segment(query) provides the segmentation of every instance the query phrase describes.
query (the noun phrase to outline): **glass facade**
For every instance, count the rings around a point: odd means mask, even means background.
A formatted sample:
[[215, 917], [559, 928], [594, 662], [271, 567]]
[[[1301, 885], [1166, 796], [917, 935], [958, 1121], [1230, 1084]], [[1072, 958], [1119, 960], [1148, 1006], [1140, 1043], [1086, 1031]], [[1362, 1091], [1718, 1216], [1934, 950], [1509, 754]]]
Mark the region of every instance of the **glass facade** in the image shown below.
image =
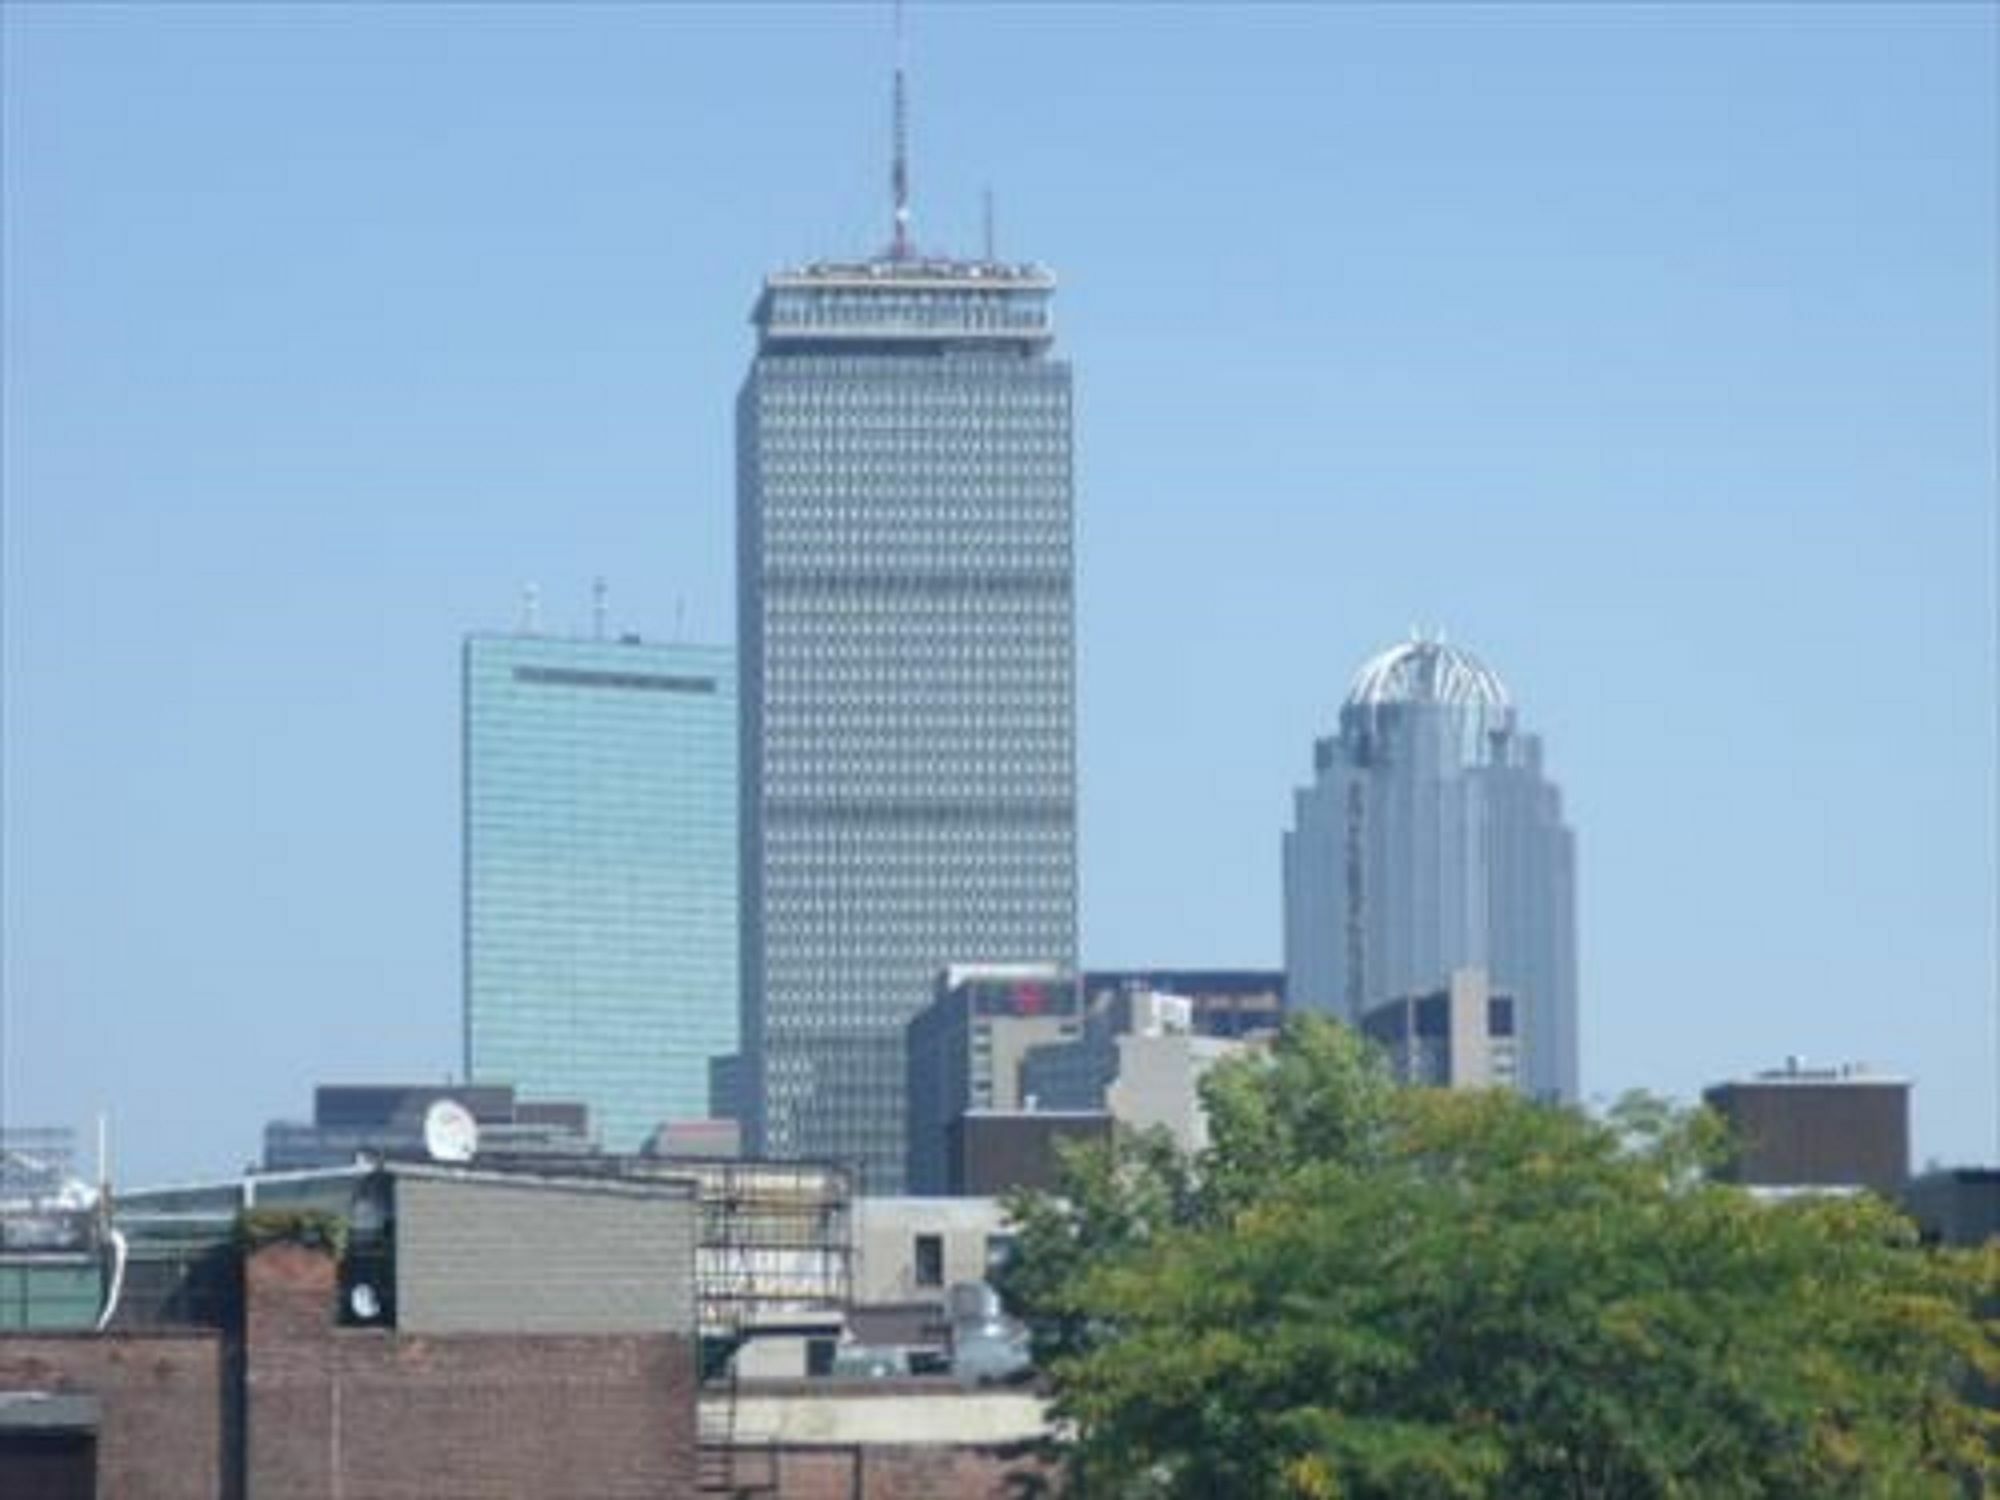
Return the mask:
[[1392, 649], [1364, 666], [1341, 712], [1338, 734], [1318, 742], [1314, 784], [1295, 793], [1295, 827], [1284, 836], [1287, 1004], [1336, 1014], [1357, 1025], [1373, 1007], [1393, 998], [1437, 990], [1457, 969], [1478, 968], [1521, 1003], [1520, 1067], [1525, 1090], [1539, 1097], [1575, 1100], [1579, 1090], [1573, 834], [1563, 821], [1560, 791], [1543, 776], [1540, 739], [1519, 730], [1514, 709], [1497, 677], [1460, 649], [1418, 640]]
[[818, 266], [770, 277], [755, 312], [759, 348], [738, 399], [738, 577], [743, 725], [743, 1099], [752, 1148], [779, 1157], [824, 1157], [858, 1165], [869, 1192], [900, 1192], [905, 1177], [904, 1028], [947, 963], [1073, 962], [1076, 942], [1071, 391], [1069, 367], [1050, 357], [1052, 279], [1035, 268], [884, 261], [861, 266]]
[[737, 729], [735, 661], [727, 648], [480, 634], [464, 647], [464, 1022], [467, 1077], [476, 1083], [513, 1084], [524, 1098], [582, 1101], [607, 1149], [634, 1151], [662, 1120], [706, 1115], [709, 1059], [737, 1049]]

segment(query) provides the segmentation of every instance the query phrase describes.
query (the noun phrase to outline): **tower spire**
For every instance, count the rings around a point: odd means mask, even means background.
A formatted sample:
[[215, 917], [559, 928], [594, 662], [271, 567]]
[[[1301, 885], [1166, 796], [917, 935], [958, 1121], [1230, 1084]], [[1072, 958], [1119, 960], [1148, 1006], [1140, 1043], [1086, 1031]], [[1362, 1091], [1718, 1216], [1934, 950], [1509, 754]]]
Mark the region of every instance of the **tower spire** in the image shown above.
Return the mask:
[[906, 78], [906, 49], [902, 0], [896, 0], [894, 8], [895, 43], [895, 64], [893, 90], [893, 152], [891, 182], [894, 208], [893, 235], [889, 256], [892, 261], [903, 261], [912, 257], [909, 235], [908, 117]]

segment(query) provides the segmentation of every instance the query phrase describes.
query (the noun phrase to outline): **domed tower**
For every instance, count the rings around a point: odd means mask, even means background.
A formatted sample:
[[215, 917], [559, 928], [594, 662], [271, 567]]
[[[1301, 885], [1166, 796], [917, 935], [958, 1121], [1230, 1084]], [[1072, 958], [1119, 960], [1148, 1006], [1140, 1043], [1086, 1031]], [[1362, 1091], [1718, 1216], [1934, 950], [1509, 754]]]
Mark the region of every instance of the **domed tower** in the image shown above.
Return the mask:
[[1384, 1001], [1442, 990], [1456, 970], [1478, 968], [1519, 1006], [1522, 1085], [1536, 1096], [1574, 1100], [1578, 1094], [1573, 834], [1563, 822], [1559, 790], [1543, 777], [1540, 739], [1520, 730], [1512, 698], [1498, 675], [1463, 648], [1420, 637], [1388, 648], [1366, 662], [1352, 680], [1335, 733], [1316, 744], [1314, 782], [1295, 793], [1295, 823], [1284, 839], [1288, 999], [1297, 1008], [1323, 1011], [1356, 1023]]

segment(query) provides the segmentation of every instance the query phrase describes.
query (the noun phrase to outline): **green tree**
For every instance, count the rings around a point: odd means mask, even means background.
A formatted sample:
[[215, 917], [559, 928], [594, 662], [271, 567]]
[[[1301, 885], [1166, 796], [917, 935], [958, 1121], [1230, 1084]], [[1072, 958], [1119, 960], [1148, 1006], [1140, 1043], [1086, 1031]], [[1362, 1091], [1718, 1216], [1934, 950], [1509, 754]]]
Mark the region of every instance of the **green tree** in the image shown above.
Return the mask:
[[1207, 1087], [1213, 1148], [1191, 1163], [1157, 1137], [1070, 1155], [1062, 1193], [1015, 1199], [1020, 1254], [1003, 1290], [1031, 1319], [1072, 1438], [1065, 1451], [1074, 1486], [1084, 1496], [1675, 1497], [1925, 1497], [1978, 1493], [1997, 1473], [1994, 1416], [1961, 1399], [1965, 1377], [2000, 1366], [1993, 1332], [1972, 1310], [2000, 1284], [2000, 1257], [1920, 1250], [1906, 1221], [1871, 1197], [1766, 1204], [1702, 1175], [1720, 1143], [1712, 1120], [1636, 1100], [1602, 1122], [1500, 1093], [1397, 1089], [1354, 1035], [1326, 1021], [1299, 1021], [1271, 1053], [1218, 1067]]

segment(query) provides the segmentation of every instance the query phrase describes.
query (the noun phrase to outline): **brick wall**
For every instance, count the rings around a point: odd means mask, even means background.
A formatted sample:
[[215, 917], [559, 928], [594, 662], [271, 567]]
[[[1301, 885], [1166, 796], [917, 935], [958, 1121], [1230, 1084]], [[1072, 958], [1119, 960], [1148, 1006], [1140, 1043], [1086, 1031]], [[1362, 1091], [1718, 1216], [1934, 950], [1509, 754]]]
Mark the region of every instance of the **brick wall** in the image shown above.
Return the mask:
[[230, 1376], [225, 1342], [219, 1333], [206, 1331], [164, 1334], [0, 1336], [0, 1389], [90, 1393], [101, 1401], [96, 1453], [99, 1495], [121, 1500], [212, 1500], [231, 1493], [224, 1420]]
[[489, 1497], [590, 1497], [595, 1500], [686, 1495], [695, 1487], [694, 1351], [689, 1338], [665, 1334], [518, 1335], [458, 1334], [429, 1337], [333, 1326], [336, 1290], [332, 1261], [316, 1251], [274, 1244], [246, 1261], [246, 1462], [250, 1496], [302, 1500], [485, 1500]]
[[[1050, 1470], [1016, 1448], [870, 1445], [787, 1446], [775, 1452], [777, 1500], [969, 1500], [1012, 1500], [1023, 1493], [1023, 1483], [1041, 1482], [1051, 1488], [1028, 1493], [1059, 1493]], [[767, 1468], [764, 1456], [745, 1455], [741, 1466], [744, 1473]]]

